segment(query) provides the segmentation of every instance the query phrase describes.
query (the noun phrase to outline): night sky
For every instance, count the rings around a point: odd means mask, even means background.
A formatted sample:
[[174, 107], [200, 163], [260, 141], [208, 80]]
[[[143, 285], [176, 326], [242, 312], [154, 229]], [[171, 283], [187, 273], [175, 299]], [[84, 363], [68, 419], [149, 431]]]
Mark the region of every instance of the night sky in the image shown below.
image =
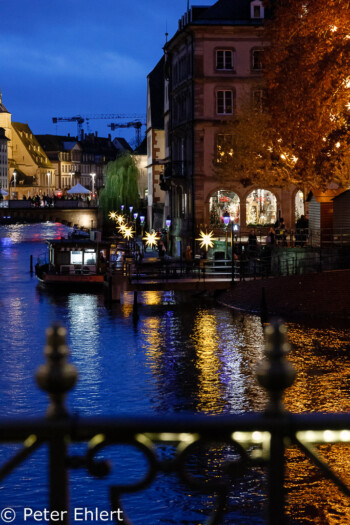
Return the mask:
[[[0, 87], [5, 107], [11, 112], [13, 121], [27, 122], [35, 134], [76, 134], [76, 123], [52, 124], [52, 117], [70, 117], [79, 114], [109, 114], [146, 115], [146, 77], [161, 57], [167, 26], [169, 38], [176, 32], [178, 20], [186, 11], [188, 0], [0, 0]], [[105, 136], [112, 131], [107, 126], [112, 120], [91, 120], [85, 131], [98, 131], [99, 135]], [[134, 138], [133, 131], [118, 129], [112, 135]], [[193, 5], [213, 5], [215, 0], [200, 0]]]

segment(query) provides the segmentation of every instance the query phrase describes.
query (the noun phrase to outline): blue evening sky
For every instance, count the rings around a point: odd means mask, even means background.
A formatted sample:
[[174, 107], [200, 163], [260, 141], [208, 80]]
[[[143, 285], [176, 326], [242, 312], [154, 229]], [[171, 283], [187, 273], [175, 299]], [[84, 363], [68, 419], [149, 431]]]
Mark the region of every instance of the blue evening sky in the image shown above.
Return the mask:
[[[69, 117], [79, 114], [92, 114], [119, 113], [146, 115], [146, 77], [162, 56], [166, 27], [170, 37], [176, 32], [178, 20], [186, 11], [187, 0], [0, 0], [0, 87], [5, 107], [11, 112], [13, 121], [27, 122], [35, 134], [76, 134], [76, 123], [52, 124], [52, 117]], [[98, 130], [100, 136], [105, 136], [112, 131], [107, 126], [110, 120], [90, 120], [90, 131]], [[111, 134], [117, 136], [134, 137], [132, 131], [120, 129]], [[197, 0], [193, 5], [212, 5], [216, 0]]]

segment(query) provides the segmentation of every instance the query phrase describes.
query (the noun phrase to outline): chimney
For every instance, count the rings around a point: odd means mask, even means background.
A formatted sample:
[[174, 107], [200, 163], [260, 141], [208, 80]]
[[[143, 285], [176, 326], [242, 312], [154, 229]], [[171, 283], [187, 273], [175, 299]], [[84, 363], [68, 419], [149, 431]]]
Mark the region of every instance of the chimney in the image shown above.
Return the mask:
[[95, 137], [99, 136], [98, 135], [98, 132], [96, 130], [95, 132]]

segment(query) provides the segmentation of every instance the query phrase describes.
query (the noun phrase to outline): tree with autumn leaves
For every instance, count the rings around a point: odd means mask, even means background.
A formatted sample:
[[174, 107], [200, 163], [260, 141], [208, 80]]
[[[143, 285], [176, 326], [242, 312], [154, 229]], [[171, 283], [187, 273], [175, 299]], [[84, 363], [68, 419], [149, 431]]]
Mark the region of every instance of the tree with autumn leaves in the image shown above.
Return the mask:
[[266, 45], [264, 55], [264, 81], [267, 92], [264, 114], [251, 110], [238, 111], [237, 118], [226, 127], [233, 135], [233, 154], [220, 164], [215, 158], [215, 168], [219, 178], [226, 172], [237, 173], [240, 168], [251, 182], [265, 183], [270, 185], [291, 183], [311, 188], [325, 188], [331, 180], [346, 187], [350, 182], [350, 0], [264, 0], [270, 16], [266, 19], [263, 40]]
[[268, 96], [267, 104], [271, 127], [271, 137], [273, 144], [277, 144], [276, 153], [294, 160], [291, 166], [290, 177], [293, 182], [300, 182], [311, 187], [325, 187], [328, 182], [334, 181], [344, 185], [349, 184], [350, 140], [350, 0], [270, 0], [270, 5], [273, 9], [273, 16], [266, 22], [264, 39], [270, 43], [266, 50], [264, 67]]

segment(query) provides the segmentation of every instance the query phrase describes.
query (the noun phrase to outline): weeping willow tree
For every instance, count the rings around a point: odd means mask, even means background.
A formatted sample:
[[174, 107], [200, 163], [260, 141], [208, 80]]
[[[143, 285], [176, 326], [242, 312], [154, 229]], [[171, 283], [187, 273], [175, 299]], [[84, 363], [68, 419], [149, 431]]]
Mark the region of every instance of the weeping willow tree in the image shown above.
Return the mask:
[[108, 163], [105, 169], [105, 186], [100, 195], [100, 205], [103, 211], [105, 218], [110, 211], [120, 211], [121, 205], [124, 205], [126, 210], [131, 206], [138, 210], [139, 204], [138, 179], [139, 173], [134, 159], [128, 152]]

